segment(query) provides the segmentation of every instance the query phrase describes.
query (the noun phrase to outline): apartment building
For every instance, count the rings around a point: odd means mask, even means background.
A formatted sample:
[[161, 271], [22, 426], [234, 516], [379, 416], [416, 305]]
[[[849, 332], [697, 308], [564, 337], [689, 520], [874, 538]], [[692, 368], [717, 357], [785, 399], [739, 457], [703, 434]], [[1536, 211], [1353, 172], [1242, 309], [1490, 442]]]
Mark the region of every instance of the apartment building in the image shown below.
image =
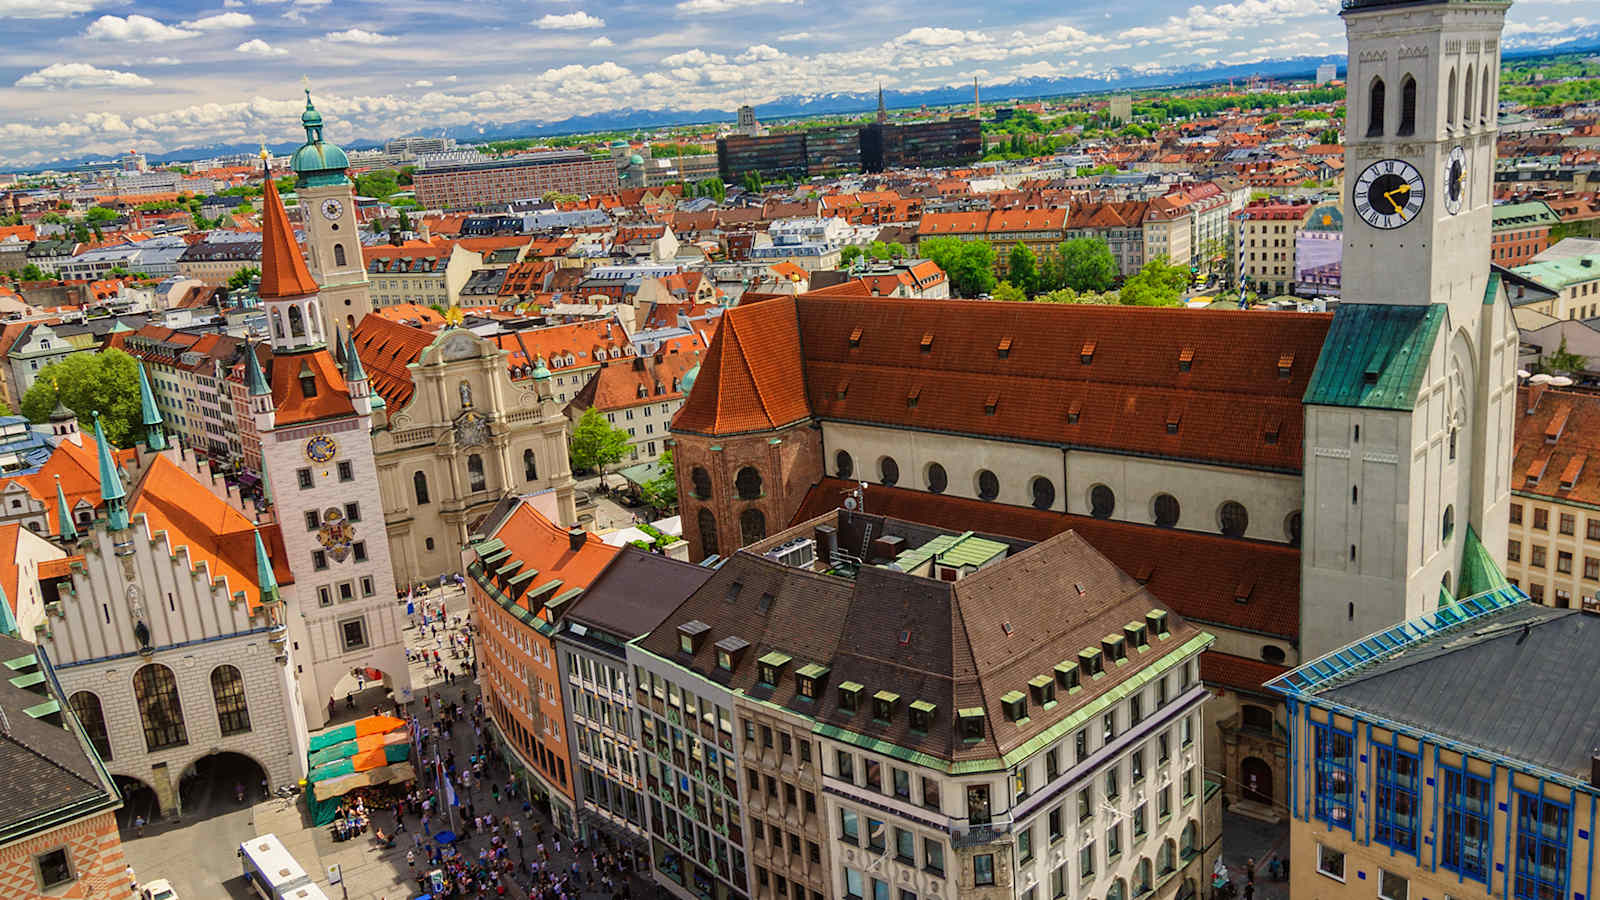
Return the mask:
[[245, 268], [260, 268], [262, 243], [258, 234], [243, 232], [211, 232], [206, 239], [188, 246], [177, 259], [178, 276], [196, 279], [209, 286], [225, 286], [235, 274]]
[[245, 348], [243, 340], [215, 333], [177, 331], [157, 326], [146, 326], [136, 331], [114, 335], [111, 344], [140, 360], [147, 371], [154, 400], [168, 428], [180, 436], [186, 446], [202, 451], [217, 463], [242, 461], [243, 445], [239, 432], [239, 414], [235, 407], [236, 393], [229, 388], [228, 379]]
[[[1205, 803], [1200, 712], [1209, 692], [1199, 683], [1198, 655], [1213, 639], [1161, 607], [1144, 588], [1071, 533], [1037, 544], [940, 529], [866, 513], [835, 510], [732, 553], [711, 579], [652, 633], [627, 648], [640, 687], [659, 682], [673, 698], [667, 718], [642, 712], [645, 734], [654, 733], [670, 766], [646, 753], [646, 779], [667, 786], [663, 804], [651, 807], [655, 879], [676, 896], [898, 897], [1185, 897], [1199, 890], [1217, 850]], [[680, 733], [673, 725], [673, 706], [706, 701], [735, 710], [734, 736], [720, 730], [721, 795], [741, 802], [744, 827], [703, 823], [696, 798], [677, 797]]]
[[492, 160], [431, 167], [416, 171], [413, 184], [417, 199], [424, 207], [432, 209], [456, 209], [541, 197], [550, 191], [582, 195], [614, 193], [620, 188], [617, 165], [608, 157], [594, 158], [580, 151], [566, 150], [522, 154]]
[[1600, 254], [1543, 260], [1515, 267], [1512, 271], [1554, 294], [1552, 298], [1540, 302], [1524, 304], [1529, 307], [1558, 319], [1588, 319], [1600, 315]]
[[1127, 201], [1123, 202], [1095, 202], [1073, 205], [1067, 220], [1065, 238], [1092, 237], [1106, 241], [1116, 261], [1119, 274], [1126, 277], [1138, 271], [1147, 259], [1144, 222], [1147, 214], [1148, 201]]
[[1519, 266], [1527, 263], [1550, 246], [1550, 229], [1560, 223], [1560, 217], [1542, 200], [1521, 203], [1503, 204], [1493, 207], [1491, 257], [1493, 264], [1505, 267]]
[[452, 242], [426, 243], [413, 242], [400, 245], [387, 244], [361, 247], [374, 308], [404, 304], [448, 306], [458, 302], [461, 289], [473, 272], [483, 264], [483, 256]]
[[1600, 470], [1588, 465], [1590, 458], [1600, 461], [1600, 396], [1541, 385], [1525, 385], [1519, 389], [1515, 428], [1515, 454], [1512, 465], [1512, 497], [1505, 574], [1535, 602], [1561, 608], [1577, 608], [1600, 597]]
[[692, 373], [699, 368], [702, 350], [699, 335], [692, 334], [663, 341], [653, 354], [627, 356], [621, 359], [604, 361], [567, 406], [567, 414], [574, 423], [591, 407], [598, 409], [610, 424], [627, 432], [629, 439], [628, 462], [652, 462], [667, 449], [670, 422], [693, 383]]
[[1234, 245], [1234, 265], [1232, 275], [1247, 282], [1252, 289], [1264, 295], [1280, 295], [1292, 292], [1295, 282], [1295, 257], [1296, 239], [1309, 220], [1313, 208], [1312, 204], [1274, 203], [1259, 203], [1248, 206], [1233, 217], [1237, 227]]

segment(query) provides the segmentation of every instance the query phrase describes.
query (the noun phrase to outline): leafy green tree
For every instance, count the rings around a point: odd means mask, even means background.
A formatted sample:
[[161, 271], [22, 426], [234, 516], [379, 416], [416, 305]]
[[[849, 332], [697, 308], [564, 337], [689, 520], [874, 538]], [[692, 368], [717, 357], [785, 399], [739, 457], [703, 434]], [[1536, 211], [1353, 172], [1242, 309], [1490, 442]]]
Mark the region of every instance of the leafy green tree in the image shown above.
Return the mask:
[[35, 264], [29, 263], [23, 267], [19, 274], [20, 281], [30, 282], [43, 281], [47, 278], [46, 273]]
[[1027, 245], [1018, 242], [1008, 254], [1008, 281], [1024, 294], [1029, 295], [1037, 292], [1039, 274], [1037, 257]]
[[903, 243], [897, 241], [887, 243], [887, 248], [890, 259], [898, 260], [903, 259], [908, 255], [907, 250]]
[[412, 224], [408, 214], [404, 209], [398, 210], [397, 223], [399, 228], [402, 232], [406, 232], [412, 230]]
[[921, 241], [919, 245], [921, 254], [935, 262], [947, 275], [956, 296], [975, 297], [992, 292], [997, 282], [994, 272], [995, 252], [988, 242], [980, 240], [963, 241], [954, 237], [937, 237]]
[[1155, 306], [1170, 306], [1179, 304], [1184, 289], [1188, 283], [1189, 274], [1186, 268], [1170, 264], [1165, 258], [1159, 256], [1150, 260], [1137, 272], [1125, 281], [1120, 292], [1120, 302], [1124, 305]]
[[232, 290], [241, 290], [247, 288], [253, 279], [259, 277], [261, 273], [260, 268], [255, 266], [247, 266], [235, 272], [228, 280], [227, 287]]
[[1025, 302], [1028, 298], [1027, 293], [1021, 288], [1014, 285], [1008, 280], [998, 282], [992, 293], [992, 299], [997, 301], [1014, 302]]
[[841, 249], [840, 258], [840, 264], [841, 268], [848, 269], [858, 260], [863, 256], [863, 248], [857, 245], [847, 245]]
[[642, 485], [640, 489], [641, 500], [654, 509], [664, 511], [676, 509], [678, 501], [674, 459], [671, 451], [667, 449], [658, 460], [660, 471], [657, 477]]
[[91, 224], [108, 222], [117, 219], [120, 215], [116, 210], [102, 206], [94, 206], [87, 211], [85, 217], [86, 221]]
[[361, 196], [372, 197], [379, 199], [384, 199], [397, 191], [399, 187], [397, 171], [387, 169], [379, 169], [359, 174], [356, 178], [356, 193]]
[[1117, 275], [1117, 263], [1108, 245], [1103, 239], [1092, 237], [1081, 237], [1066, 241], [1060, 246], [1061, 285], [1078, 292], [1102, 292], [1110, 288]]
[[1557, 349], [1552, 353], [1541, 357], [1538, 361], [1539, 368], [1548, 373], [1578, 374], [1588, 369], [1589, 360], [1581, 354], [1573, 353], [1569, 351], [1566, 338], [1562, 336]]
[[726, 195], [726, 186], [720, 177], [713, 177], [697, 182], [695, 186], [696, 191], [695, 196], [710, 198], [719, 203], [724, 202]]
[[603, 475], [607, 466], [614, 465], [622, 459], [628, 448], [628, 436], [626, 432], [611, 425], [596, 407], [591, 407], [584, 411], [573, 428], [569, 442], [569, 457], [572, 468], [583, 471], [596, 471]]
[[86, 431], [93, 430], [93, 412], [99, 411], [108, 438], [114, 445], [126, 447], [140, 434], [140, 403], [136, 364], [133, 358], [120, 350], [111, 349], [100, 353], [84, 352], [73, 353], [45, 367], [22, 398], [22, 413], [33, 423], [45, 422], [56, 407], [58, 399], [78, 416], [81, 428]]
[[754, 193], [761, 193], [763, 189], [763, 182], [759, 172], [751, 171], [746, 173], [742, 181], [742, 185], [747, 192]]
[[1341, 134], [1337, 129], [1329, 128], [1320, 132], [1318, 136], [1318, 143], [1324, 145], [1338, 145], [1341, 141]]
[[401, 167], [398, 171], [396, 180], [398, 185], [405, 186], [411, 186], [414, 182], [414, 174], [417, 166], [411, 165]]

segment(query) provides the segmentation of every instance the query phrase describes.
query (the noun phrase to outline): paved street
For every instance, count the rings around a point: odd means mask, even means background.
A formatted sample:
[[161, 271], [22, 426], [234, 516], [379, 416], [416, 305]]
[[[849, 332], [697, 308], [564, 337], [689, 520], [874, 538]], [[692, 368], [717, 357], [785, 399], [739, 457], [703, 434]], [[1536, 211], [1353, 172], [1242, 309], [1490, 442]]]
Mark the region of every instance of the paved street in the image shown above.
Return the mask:
[[[161, 823], [147, 827], [142, 838], [125, 828], [123, 835], [125, 853], [140, 879], [168, 878], [183, 899], [225, 897], [243, 899], [254, 896], [244, 884], [236, 854], [237, 845], [256, 834], [275, 833], [331, 898], [354, 900], [405, 900], [419, 895], [404, 856], [420, 829], [418, 819], [411, 817], [394, 850], [380, 850], [371, 833], [335, 844], [327, 827], [309, 827], [301, 798], [258, 800], [242, 808], [233, 798], [231, 780], [198, 791], [194, 815], [175, 823]], [[512, 815], [524, 824], [528, 859], [535, 858], [534, 823], [541, 824], [548, 838], [552, 828], [547, 817], [535, 811], [532, 819], [523, 818], [522, 803], [506, 796], [496, 804], [484, 785], [470, 794], [478, 814]], [[419, 705], [423, 688], [449, 702], [459, 701], [469, 711], [477, 687], [461, 676], [448, 686], [421, 663], [412, 663], [411, 674]], [[476, 737], [470, 720], [456, 724], [451, 744], [461, 765], [473, 754]], [[341, 704], [339, 720], [366, 714], [382, 700], [375, 689], [356, 696], [357, 710], [348, 713]], [[407, 630], [407, 645], [428, 650], [448, 647], [413, 628]], [[486, 836], [475, 835], [457, 844], [463, 855], [473, 860], [489, 843]], [[443, 595], [451, 615], [466, 614], [465, 593], [456, 588]], [[563, 853], [552, 854], [552, 865], [569, 872], [575, 859], [570, 842], [562, 841]], [[384, 812], [373, 816], [373, 826], [393, 832], [394, 815]], [[330, 886], [328, 866], [339, 865], [344, 884]], [[623, 896], [653, 896], [637, 881]], [[610, 896], [597, 890], [581, 896], [599, 898]], [[526, 886], [528, 879], [525, 866], [518, 879]], [[508, 891], [507, 896], [528, 896], [523, 892]], [[503, 773], [494, 780], [504, 783]]]
[[1289, 827], [1287, 823], [1271, 824], [1224, 810], [1222, 817], [1223, 845], [1223, 861], [1228, 865], [1230, 874], [1242, 897], [1247, 862], [1254, 859], [1256, 870], [1254, 900], [1289, 900], [1289, 881], [1272, 879], [1268, 870], [1268, 860], [1288, 858]]

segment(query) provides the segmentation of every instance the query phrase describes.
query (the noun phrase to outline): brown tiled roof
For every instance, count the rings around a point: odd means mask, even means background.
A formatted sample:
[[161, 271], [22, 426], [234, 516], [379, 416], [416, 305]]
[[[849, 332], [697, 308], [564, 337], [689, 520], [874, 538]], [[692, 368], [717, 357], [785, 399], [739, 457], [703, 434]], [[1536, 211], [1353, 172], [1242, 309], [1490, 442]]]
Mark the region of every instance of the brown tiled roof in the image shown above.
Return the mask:
[[1262, 687], [1266, 682], [1289, 671], [1287, 667], [1236, 655], [1211, 651], [1202, 655], [1200, 663], [1200, 676], [1205, 683], [1264, 696], [1275, 696]]
[[645, 356], [631, 356], [605, 361], [573, 399], [571, 406], [580, 410], [593, 407], [606, 412], [657, 402], [673, 401], [681, 398], [680, 381], [689, 370], [700, 363], [700, 354], [695, 336], [689, 335], [667, 340], [657, 354]]
[[694, 387], [672, 424], [673, 431], [725, 434], [771, 429], [805, 419], [810, 413], [804, 386], [805, 368], [800, 355], [800, 333], [794, 297], [782, 297], [750, 305], [743, 304], [723, 314]]
[[[1191, 620], [1294, 639], [1299, 631], [1300, 550], [1289, 546], [1061, 513], [907, 489], [874, 485], [867, 488], [867, 508], [875, 513], [949, 529], [967, 529], [1036, 542], [1068, 530], [1075, 531], [1120, 568], [1146, 583], [1162, 602]], [[837, 507], [857, 482], [827, 477], [811, 488], [795, 514], [795, 521], [802, 521]], [[1248, 590], [1244, 603], [1238, 596]]]
[[368, 376], [372, 389], [380, 395], [391, 415], [404, 409], [411, 399], [415, 388], [408, 366], [419, 358], [422, 351], [434, 341], [436, 332], [397, 322], [377, 314], [368, 314], [357, 326], [352, 335], [358, 356]]
[[1519, 387], [1515, 412], [1515, 438], [1511, 489], [1517, 493], [1543, 497], [1558, 502], [1600, 504], [1600, 396], [1537, 385]]
[[264, 213], [262, 237], [261, 273], [258, 293], [264, 299], [301, 296], [317, 293], [318, 287], [308, 270], [274, 182], [268, 177], [265, 186]]

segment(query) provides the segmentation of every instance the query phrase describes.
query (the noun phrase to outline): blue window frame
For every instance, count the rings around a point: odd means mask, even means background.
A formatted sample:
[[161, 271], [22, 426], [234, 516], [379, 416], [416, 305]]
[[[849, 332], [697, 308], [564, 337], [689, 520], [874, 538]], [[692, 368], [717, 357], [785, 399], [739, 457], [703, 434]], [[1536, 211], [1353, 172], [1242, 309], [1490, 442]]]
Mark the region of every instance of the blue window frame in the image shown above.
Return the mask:
[[1514, 896], [1520, 900], [1563, 900], [1566, 896], [1568, 870], [1570, 865], [1570, 834], [1571, 806], [1517, 789], [1517, 830]]
[[1487, 884], [1492, 851], [1492, 793], [1490, 780], [1466, 771], [1464, 764], [1462, 770], [1443, 769], [1443, 831], [1439, 848], [1441, 868], [1456, 872], [1463, 878]]
[[1376, 810], [1373, 839], [1396, 850], [1416, 855], [1417, 851], [1417, 784], [1420, 761], [1418, 756], [1390, 747], [1378, 747], [1375, 752], [1376, 763]]
[[1352, 732], [1339, 729], [1330, 724], [1312, 723], [1314, 735], [1315, 791], [1315, 816], [1333, 827], [1353, 830], [1353, 781], [1352, 777], [1354, 737]]

